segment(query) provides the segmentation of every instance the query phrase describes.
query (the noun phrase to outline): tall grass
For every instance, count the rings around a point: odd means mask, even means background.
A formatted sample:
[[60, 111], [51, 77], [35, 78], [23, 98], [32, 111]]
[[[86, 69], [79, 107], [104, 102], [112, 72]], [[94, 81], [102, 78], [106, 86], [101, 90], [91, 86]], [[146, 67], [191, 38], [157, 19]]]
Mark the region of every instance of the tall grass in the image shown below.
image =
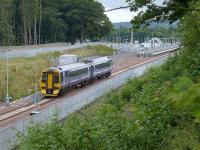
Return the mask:
[[72, 54], [73, 54], [77, 55], [81, 57], [85, 57], [98, 55], [103, 56], [107, 55], [111, 55], [113, 54], [113, 50], [111, 48], [104, 46], [100, 45], [98, 46], [94, 46], [96, 47], [90, 46], [88, 46], [84, 48], [71, 50], [67, 53]]
[[[24, 57], [11, 59], [9, 61], [9, 94], [14, 100], [18, 100], [21, 98], [31, 94], [34, 93], [34, 88], [39, 82], [41, 73], [44, 69], [54, 65], [55, 64], [51, 61], [59, 57], [60, 55], [65, 54], [74, 54], [79, 56], [80, 58], [85, 57], [96, 55], [104, 56], [105, 55], [110, 55], [113, 53], [113, 49], [111, 49], [107, 47], [99, 45], [100, 46], [88, 46], [83, 48], [75, 49], [68, 50], [61, 53], [62, 52], [55, 52], [47, 54], [42, 54], [35, 57], [27, 58], [22, 58]], [[0, 100], [2, 101], [6, 94], [6, 60], [0, 60]]]

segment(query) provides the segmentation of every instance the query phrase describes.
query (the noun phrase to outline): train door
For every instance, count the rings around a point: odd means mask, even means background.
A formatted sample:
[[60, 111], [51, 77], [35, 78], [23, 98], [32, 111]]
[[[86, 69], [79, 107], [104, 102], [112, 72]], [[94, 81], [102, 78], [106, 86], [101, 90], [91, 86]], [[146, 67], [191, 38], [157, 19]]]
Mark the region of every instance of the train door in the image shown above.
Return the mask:
[[48, 73], [47, 78], [47, 94], [52, 94], [53, 92], [53, 73]]
[[48, 89], [52, 89], [53, 87], [53, 74], [48, 74], [48, 87], [47, 85]]
[[92, 63], [90, 67], [91, 73], [91, 77], [94, 78], [94, 75], [95, 69], [93, 64]]

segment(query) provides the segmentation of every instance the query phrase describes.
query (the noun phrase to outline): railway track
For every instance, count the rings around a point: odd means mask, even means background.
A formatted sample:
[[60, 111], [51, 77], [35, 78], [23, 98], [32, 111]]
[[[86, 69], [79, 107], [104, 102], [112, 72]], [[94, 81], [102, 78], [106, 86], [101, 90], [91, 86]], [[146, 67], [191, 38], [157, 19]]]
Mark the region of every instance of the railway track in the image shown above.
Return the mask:
[[[32, 99], [33, 96], [29, 96], [24, 99], [10, 103], [10, 106], [9, 107], [2, 103], [1, 105], [0, 103], [0, 116], [2, 116], [3, 115], [11, 112], [21, 108], [23, 107], [27, 107], [33, 104], [33, 99], [32, 101], [33, 97]], [[127, 54], [121, 54], [113, 56], [114, 61], [113, 72], [115, 72], [119, 70], [120, 61], [121, 62], [122, 62], [126, 60], [127, 56]], [[41, 96], [41, 100], [43, 99]]]
[[[106, 79], [102, 79], [97, 81], [96, 81], [91, 84], [89, 84], [81, 88], [76, 89], [72, 89], [66, 93], [62, 96], [57, 98], [47, 98], [40, 101], [37, 105], [33, 104], [32, 104], [25, 106], [24, 106], [20, 108], [16, 108], [12, 110], [7, 111], [9, 112], [4, 112], [4, 113], [0, 115], [0, 122], [4, 121], [8, 119], [14, 117], [12, 116], [18, 115], [22, 113], [31, 111], [37, 108], [38, 107], [42, 107], [48, 103], [50, 103], [52, 105], [58, 102], [58, 99], [64, 99], [66, 95], [67, 96], [71, 96], [77, 94], [79, 92], [80, 92], [86, 88], [87, 88], [91, 85], [97, 84], [103, 80], [107, 80]], [[1, 126], [1, 123], [0, 124]]]
[[[38, 108], [38, 109], [42, 110], [59, 102], [66, 98], [76, 94], [93, 85], [97, 84], [103, 80], [107, 80], [105, 79], [100, 79], [102, 80], [98, 80], [89, 85], [87, 85], [83, 88], [73, 89], [67, 92], [64, 96], [56, 98], [50, 98], [44, 99], [37, 104], [37, 107], [35, 104], [31, 104], [21, 107], [11, 109], [8, 111], [0, 114], [0, 128], [5, 127], [10, 124], [12, 124], [19, 120], [20, 120], [30, 115], [30, 112]], [[124, 53], [126, 54], [121, 54], [114, 56], [113, 57], [113, 73], [111, 77], [109, 78], [111, 78], [117, 74], [118, 74], [125, 71], [130, 68], [135, 66], [140, 65], [144, 63], [148, 63], [148, 61], [152, 61], [152, 60], [162, 56], [163, 55], [155, 56], [157, 57], [152, 57], [140, 58], [132, 56], [130, 53]]]

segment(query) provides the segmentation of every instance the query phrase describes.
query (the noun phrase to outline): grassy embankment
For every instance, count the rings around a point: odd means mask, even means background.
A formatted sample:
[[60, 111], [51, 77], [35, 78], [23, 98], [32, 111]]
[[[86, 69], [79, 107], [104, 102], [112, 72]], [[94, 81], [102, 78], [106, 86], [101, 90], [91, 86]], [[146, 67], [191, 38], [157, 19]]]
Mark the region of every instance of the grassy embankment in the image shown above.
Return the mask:
[[[40, 77], [41, 71], [48, 67], [50, 67], [52, 63], [52, 59], [56, 58], [62, 54], [73, 54], [77, 55], [81, 58], [84, 57], [97, 55], [101, 56], [110, 55], [113, 53], [113, 49], [100, 45], [98, 46], [88, 46], [83, 48], [67, 50], [66, 51], [62, 53], [58, 52], [55, 52], [47, 54], [42, 54], [35, 57], [27, 58], [20, 58], [10, 59], [9, 62], [9, 90], [10, 96], [14, 98], [14, 100], [17, 100], [34, 92], [34, 87], [36, 83], [36, 81], [39, 81]], [[6, 61], [4, 60], [0, 60], [0, 100], [4, 100], [6, 89], [5, 91], [6, 85], [6, 65], [5, 67]]]

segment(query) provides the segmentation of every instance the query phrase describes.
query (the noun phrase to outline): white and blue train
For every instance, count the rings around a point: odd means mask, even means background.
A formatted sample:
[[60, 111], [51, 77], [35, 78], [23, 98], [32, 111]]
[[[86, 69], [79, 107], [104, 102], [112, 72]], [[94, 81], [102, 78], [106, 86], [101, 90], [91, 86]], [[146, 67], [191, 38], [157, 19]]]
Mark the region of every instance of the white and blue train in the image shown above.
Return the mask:
[[57, 68], [52, 67], [42, 72], [42, 76], [41, 78], [40, 85], [41, 93], [49, 97], [55, 97], [63, 94], [63, 92], [67, 89], [77, 86], [82, 86], [89, 83], [94, 80], [111, 76], [112, 70], [112, 59], [109, 57], [101, 57], [89, 61], [79, 62], [62, 66], [56, 67]]

